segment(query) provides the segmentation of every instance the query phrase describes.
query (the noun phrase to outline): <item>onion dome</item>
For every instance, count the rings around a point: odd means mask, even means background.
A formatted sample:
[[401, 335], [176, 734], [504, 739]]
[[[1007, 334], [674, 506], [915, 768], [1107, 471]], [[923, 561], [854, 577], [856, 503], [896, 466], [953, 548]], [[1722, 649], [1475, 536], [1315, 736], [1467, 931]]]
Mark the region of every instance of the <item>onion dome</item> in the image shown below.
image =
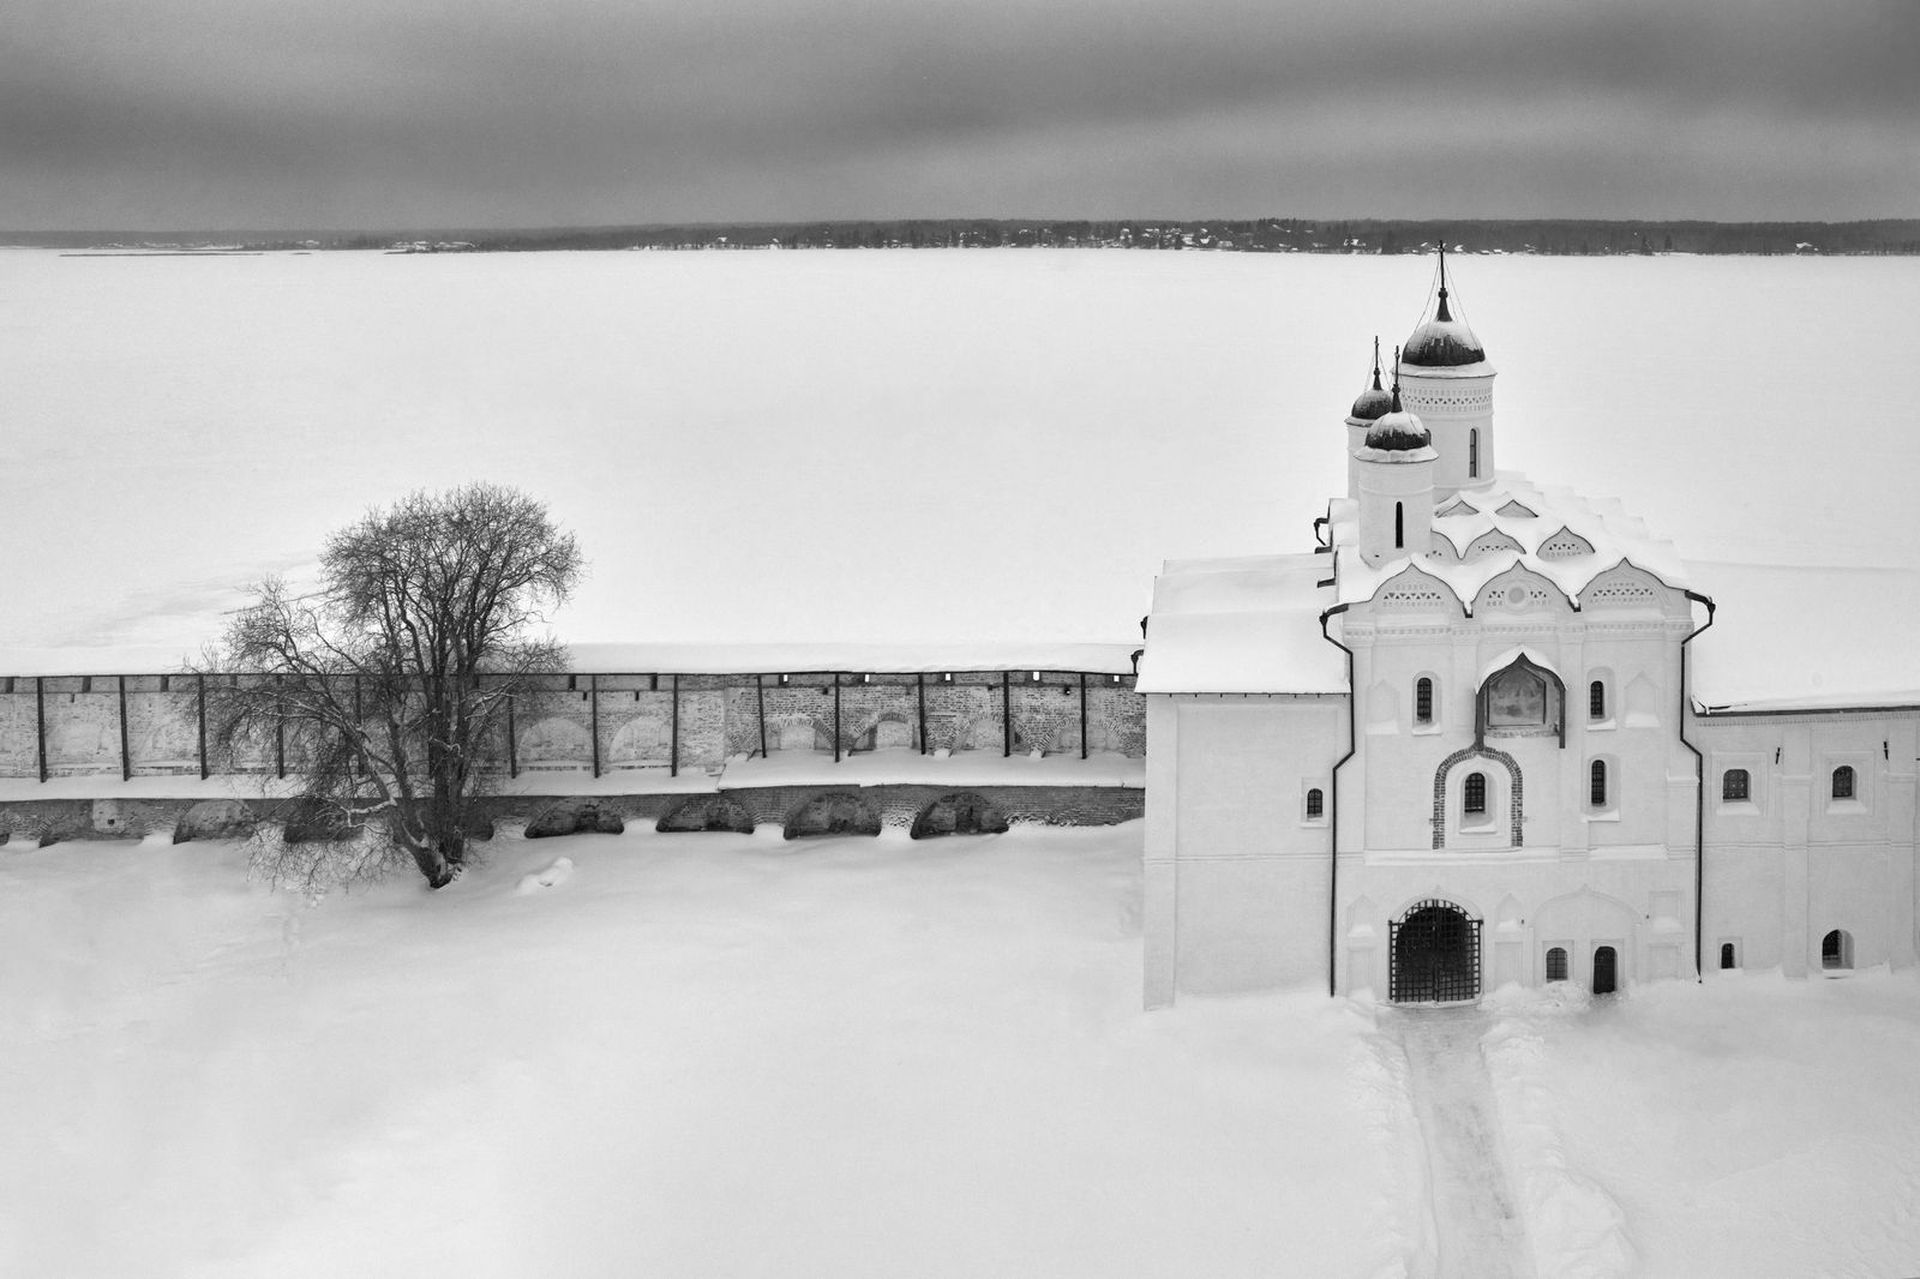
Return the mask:
[[1440, 260], [1440, 284], [1435, 318], [1417, 328], [1407, 339], [1402, 349], [1402, 359], [1407, 364], [1419, 367], [1460, 367], [1486, 361], [1485, 350], [1465, 322], [1452, 318], [1448, 301], [1449, 293], [1445, 280], [1444, 245]]
[[1430, 433], [1419, 417], [1402, 407], [1397, 382], [1389, 402], [1389, 411], [1375, 421], [1365, 438], [1365, 447], [1384, 452], [1411, 452], [1429, 447], [1431, 443]]
[[1392, 410], [1392, 396], [1382, 388], [1377, 337], [1371, 387], [1363, 390], [1353, 403], [1350, 418], [1355, 420], [1370, 422], [1378, 419]]
[[1430, 433], [1416, 414], [1402, 410], [1387, 413], [1376, 420], [1365, 438], [1366, 448], [1389, 452], [1409, 452], [1429, 447], [1431, 442]]

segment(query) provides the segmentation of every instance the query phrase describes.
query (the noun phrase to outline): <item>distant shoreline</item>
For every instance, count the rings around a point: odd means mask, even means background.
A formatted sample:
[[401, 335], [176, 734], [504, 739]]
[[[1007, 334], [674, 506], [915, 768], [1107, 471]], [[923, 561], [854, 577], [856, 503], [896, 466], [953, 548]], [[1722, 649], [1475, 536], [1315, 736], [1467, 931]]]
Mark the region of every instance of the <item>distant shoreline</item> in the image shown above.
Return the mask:
[[1420, 220], [1262, 218], [1258, 219], [912, 219], [775, 223], [689, 223], [513, 230], [434, 229], [396, 231], [0, 232], [0, 245], [106, 256], [247, 254], [274, 251], [374, 250], [408, 253], [634, 250], [775, 250], [881, 248], [1089, 248], [1171, 251], [1358, 254], [1422, 254], [1443, 243], [1456, 252], [1553, 256], [1760, 255], [1920, 255], [1920, 218], [1839, 222], [1727, 222], [1576, 219]]

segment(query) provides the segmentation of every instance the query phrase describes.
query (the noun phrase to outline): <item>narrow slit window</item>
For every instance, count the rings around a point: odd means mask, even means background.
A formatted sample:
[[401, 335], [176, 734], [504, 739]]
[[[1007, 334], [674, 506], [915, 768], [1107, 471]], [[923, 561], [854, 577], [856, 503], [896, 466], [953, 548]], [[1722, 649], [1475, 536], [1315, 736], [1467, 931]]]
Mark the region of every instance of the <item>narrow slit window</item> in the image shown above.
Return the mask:
[[1722, 802], [1744, 802], [1750, 799], [1750, 781], [1747, 769], [1727, 769], [1723, 774], [1722, 791]]
[[1607, 704], [1606, 686], [1603, 680], [1593, 680], [1589, 687], [1589, 714], [1592, 721], [1606, 720]]
[[1590, 807], [1597, 809], [1605, 808], [1608, 801], [1608, 772], [1606, 762], [1601, 760], [1594, 760], [1590, 767]]
[[1470, 815], [1484, 815], [1487, 807], [1486, 792], [1486, 778], [1484, 774], [1476, 772], [1467, 776], [1464, 787], [1464, 811]]
[[1852, 799], [1855, 795], [1855, 773], [1851, 766], [1842, 765], [1833, 770], [1831, 782], [1831, 795], [1833, 799]]
[[1478, 433], [1477, 429], [1469, 429], [1469, 478], [1477, 478], [1479, 474], [1479, 460]]
[[1402, 503], [1395, 502], [1395, 548], [1399, 549], [1404, 547], [1404, 508]]
[[1567, 951], [1561, 947], [1553, 947], [1546, 952], [1546, 980], [1551, 982], [1568, 980], [1567, 961]]
[[1428, 677], [1421, 677], [1416, 681], [1415, 698], [1415, 714], [1416, 722], [1422, 724], [1431, 724], [1433, 720], [1433, 680]]
[[1306, 792], [1305, 809], [1305, 814], [1308, 819], [1316, 819], [1322, 817], [1324, 808], [1323, 793], [1319, 788], [1311, 788]]
[[1727, 941], [1720, 946], [1720, 968], [1724, 970], [1737, 968], [1735, 947], [1733, 943]]

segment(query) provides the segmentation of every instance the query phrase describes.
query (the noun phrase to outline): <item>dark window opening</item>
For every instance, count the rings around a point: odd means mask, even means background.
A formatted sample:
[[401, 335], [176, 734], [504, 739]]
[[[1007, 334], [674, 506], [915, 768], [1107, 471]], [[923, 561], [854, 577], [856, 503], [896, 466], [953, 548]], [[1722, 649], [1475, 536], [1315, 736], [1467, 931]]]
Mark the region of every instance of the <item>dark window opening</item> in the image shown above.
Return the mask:
[[1551, 982], [1568, 980], [1568, 958], [1566, 950], [1560, 947], [1553, 947], [1546, 952], [1546, 980]]
[[1855, 775], [1852, 767], [1843, 765], [1835, 769], [1832, 775], [1831, 794], [1833, 799], [1852, 799], [1855, 794]]
[[1486, 811], [1486, 778], [1484, 774], [1476, 772], [1467, 776], [1464, 788], [1464, 808], [1466, 813], [1472, 815], [1483, 815]]
[[1737, 967], [1734, 943], [1729, 942], [1721, 944], [1720, 953], [1720, 969], [1733, 969]]
[[1590, 766], [1590, 806], [1597, 809], [1606, 807], [1608, 800], [1608, 780], [1606, 762], [1596, 759]]
[[1606, 690], [1604, 682], [1600, 680], [1595, 680], [1590, 683], [1589, 692], [1589, 715], [1592, 720], [1604, 720], [1606, 716]]
[[1416, 681], [1415, 698], [1415, 721], [1422, 724], [1430, 724], [1433, 720], [1433, 681], [1425, 676]]
[[1744, 802], [1750, 798], [1750, 779], [1746, 769], [1729, 769], [1723, 774], [1722, 793], [1722, 802]]
[[1601, 995], [1614, 993], [1617, 988], [1617, 954], [1612, 946], [1601, 946], [1595, 950], [1593, 958], [1593, 971], [1592, 994]]
[[1395, 549], [1404, 548], [1404, 515], [1403, 504], [1397, 502], [1395, 508]]
[[1306, 795], [1305, 808], [1306, 818], [1315, 819], [1323, 816], [1323, 792], [1317, 788], [1311, 788]]
[[1852, 948], [1850, 936], [1843, 930], [1835, 929], [1826, 934], [1823, 939], [1821, 952], [1822, 968], [1831, 970], [1852, 968]]
[[1479, 468], [1478, 429], [1471, 429], [1469, 433], [1469, 478], [1478, 478]]

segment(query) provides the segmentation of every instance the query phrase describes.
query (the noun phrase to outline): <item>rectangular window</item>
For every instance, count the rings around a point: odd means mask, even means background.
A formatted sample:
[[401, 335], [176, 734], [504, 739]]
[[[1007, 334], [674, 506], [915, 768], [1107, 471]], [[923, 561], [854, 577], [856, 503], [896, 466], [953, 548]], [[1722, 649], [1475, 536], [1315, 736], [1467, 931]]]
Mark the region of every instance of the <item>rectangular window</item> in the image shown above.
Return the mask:
[[1852, 767], [1843, 765], [1833, 770], [1831, 793], [1832, 799], [1853, 799], [1855, 791], [1855, 775]]
[[1723, 802], [1744, 802], [1750, 798], [1750, 784], [1748, 771], [1744, 769], [1729, 769], [1723, 774], [1722, 795]]
[[1308, 789], [1305, 804], [1305, 814], [1308, 819], [1319, 819], [1323, 814], [1323, 793], [1319, 788]]
[[1589, 696], [1589, 707], [1590, 719], [1598, 721], [1606, 719], [1606, 690], [1604, 682], [1599, 680], [1595, 680], [1590, 683]]
[[1464, 809], [1467, 814], [1479, 815], [1486, 813], [1486, 779], [1484, 774], [1476, 772], [1466, 778], [1464, 788]]
[[1590, 806], [1596, 809], [1606, 808], [1608, 799], [1608, 789], [1607, 766], [1604, 761], [1594, 760], [1590, 767]]
[[1433, 719], [1433, 683], [1430, 678], [1422, 677], [1416, 682], [1416, 697], [1415, 718], [1417, 723], [1430, 724]]

